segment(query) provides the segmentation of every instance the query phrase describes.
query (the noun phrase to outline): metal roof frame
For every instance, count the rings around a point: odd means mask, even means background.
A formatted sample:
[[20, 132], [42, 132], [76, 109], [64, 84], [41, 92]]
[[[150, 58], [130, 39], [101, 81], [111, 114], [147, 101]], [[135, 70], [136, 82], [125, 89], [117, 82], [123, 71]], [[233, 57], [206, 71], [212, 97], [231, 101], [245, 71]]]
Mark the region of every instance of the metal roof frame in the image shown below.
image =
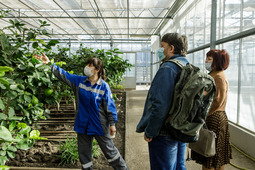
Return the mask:
[[[35, 28], [40, 27], [35, 24], [27, 22], [28, 19], [46, 19], [47, 22], [55, 26], [54, 29], [49, 29], [52, 33], [52, 37], [60, 36], [64, 39], [71, 39], [82, 40], [90, 39], [94, 40], [105, 39], [109, 39], [111, 42], [117, 39], [130, 40], [130, 41], [138, 39], [140, 40], [149, 41], [152, 35], [159, 35], [160, 31], [170, 19], [172, 19], [178, 11], [187, 0], [173, 0], [169, 1], [163, 0], [158, 0], [157, 2], [159, 6], [156, 5], [151, 8], [146, 7], [145, 2], [128, 0], [120, 2], [118, 1], [107, 1], [108, 5], [103, 3], [99, 0], [83, 0], [81, 1], [75, 0], [70, 1], [60, 0], [54, 0], [52, 1], [54, 8], [40, 7], [40, 0], [29, 1], [31, 0], [14, 0], [20, 3], [24, 6], [20, 8], [7, 2], [9, 0], [3, 0], [0, 4], [1, 10], [10, 9], [11, 11], [10, 15], [0, 19], [6, 22], [6, 19], [11, 19], [15, 18]], [[74, 29], [79, 29], [80, 31], [71, 30], [71, 31], [64, 27], [55, 22], [56, 20], [63, 21], [68, 20], [68, 22], [74, 23], [77, 25]], [[162, 3], [169, 4], [169, 7], [162, 6]], [[118, 5], [113, 3], [121, 3], [120, 8]], [[41, 0], [45, 4], [50, 2]], [[89, 4], [82, 6], [82, 2]], [[140, 2], [144, 6], [139, 6]], [[109, 4], [114, 6], [109, 8]], [[74, 1], [74, 5], [70, 3]], [[83, 20], [83, 24], [79, 22]], [[84, 39], [83, 36], [87, 36]], [[69, 8], [68, 4], [70, 4]]]

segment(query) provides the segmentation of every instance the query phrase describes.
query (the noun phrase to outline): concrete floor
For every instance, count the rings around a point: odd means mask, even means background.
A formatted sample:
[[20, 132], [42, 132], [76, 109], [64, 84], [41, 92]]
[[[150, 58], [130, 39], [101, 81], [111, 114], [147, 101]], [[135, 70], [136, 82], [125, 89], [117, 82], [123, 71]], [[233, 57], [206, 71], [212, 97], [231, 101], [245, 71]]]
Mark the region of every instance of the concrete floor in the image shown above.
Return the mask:
[[[137, 90], [127, 91], [127, 99], [126, 122], [126, 144], [125, 159], [130, 169], [131, 170], [146, 170], [150, 169], [148, 149], [148, 145], [146, 141], [144, 141], [143, 137], [143, 133], [136, 133], [135, 130], [138, 123], [141, 117], [143, 112], [143, 108], [147, 94], [149, 86], [139, 86]], [[238, 166], [246, 169], [255, 170], [255, 163], [233, 148], [233, 159], [230, 161], [234, 164], [238, 165]], [[198, 170], [202, 169], [201, 166], [193, 161], [186, 161], [187, 170]], [[226, 165], [226, 170], [236, 170], [238, 169], [230, 165]]]

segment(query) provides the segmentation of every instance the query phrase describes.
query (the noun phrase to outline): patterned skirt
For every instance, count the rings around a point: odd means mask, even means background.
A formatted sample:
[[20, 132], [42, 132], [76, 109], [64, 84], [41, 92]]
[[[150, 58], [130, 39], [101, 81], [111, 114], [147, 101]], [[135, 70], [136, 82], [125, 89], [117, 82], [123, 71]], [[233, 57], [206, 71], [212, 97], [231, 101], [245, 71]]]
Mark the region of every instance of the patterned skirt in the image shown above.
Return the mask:
[[222, 166], [230, 163], [230, 159], [232, 159], [232, 152], [231, 148], [230, 139], [229, 129], [228, 120], [225, 111], [217, 111], [212, 114], [213, 115], [208, 116], [206, 120], [206, 124], [208, 128], [209, 129], [215, 132], [217, 136], [216, 141], [216, 155], [212, 157], [205, 157], [193, 151], [191, 151], [191, 156], [192, 160], [194, 160], [198, 163], [203, 165], [207, 168], [210, 168], [215, 167], [213, 168], [218, 169]]

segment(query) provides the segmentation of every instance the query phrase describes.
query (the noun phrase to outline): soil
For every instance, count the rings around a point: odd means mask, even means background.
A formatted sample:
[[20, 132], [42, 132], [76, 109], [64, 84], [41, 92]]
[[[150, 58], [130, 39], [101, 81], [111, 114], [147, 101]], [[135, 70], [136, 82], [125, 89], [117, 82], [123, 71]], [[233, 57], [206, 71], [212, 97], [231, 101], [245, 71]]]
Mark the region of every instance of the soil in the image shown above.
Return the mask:
[[[58, 149], [59, 144], [59, 140], [51, 140], [50, 139], [46, 141], [37, 141], [33, 147], [26, 151], [22, 150], [18, 150], [16, 153], [16, 157], [8, 162], [7, 163], [8, 166], [25, 167], [44, 167], [65, 168], [76, 168], [81, 169], [81, 165], [79, 161], [75, 164], [71, 164], [59, 165], [61, 161], [59, 147]], [[116, 94], [118, 99], [114, 101], [116, 105], [118, 114], [118, 121], [116, 124], [116, 128], [117, 130], [115, 138], [112, 139], [116, 147], [124, 159], [125, 151], [125, 124], [126, 102], [126, 94], [124, 91], [112, 92]], [[69, 124], [63, 124], [43, 124], [38, 126], [39, 130], [41, 131], [45, 130], [50, 131], [73, 131], [73, 123]], [[99, 151], [101, 155], [97, 158], [93, 158], [93, 169], [98, 170], [112, 170], [107, 161], [101, 150]], [[62, 138], [63, 143], [66, 139]], [[74, 137], [77, 134], [72, 133]], [[51, 134], [55, 135], [56, 138], [56, 134]]]

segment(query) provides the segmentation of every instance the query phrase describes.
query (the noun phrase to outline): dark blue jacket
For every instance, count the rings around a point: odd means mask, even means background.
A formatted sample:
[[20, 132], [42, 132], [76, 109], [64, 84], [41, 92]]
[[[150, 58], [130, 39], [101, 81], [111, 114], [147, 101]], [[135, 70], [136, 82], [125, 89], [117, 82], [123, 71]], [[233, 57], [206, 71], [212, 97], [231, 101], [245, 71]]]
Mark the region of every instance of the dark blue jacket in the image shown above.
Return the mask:
[[[180, 67], [174, 63], [170, 62], [165, 62], [161, 64], [161, 65], [153, 80], [147, 96], [147, 98], [145, 103], [143, 115], [137, 127], [136, 132], [145, 132], [146, 138], [152, 138], [161, 135], [165, 135], [166, 133], [163, 126], [172, 105], [172, 101], [174, 92], [174, 88], [176, 84], [179, 79], [181, 71]], [[186, 58], [180, 55], [175, 55], [170, 58], [172, 59], [176, 59], [182, 62], [183, 65], [187, 65], [188, 61]]]
[[61, 68], [55, 65], [52, 65], [52, 70], [53, 74], [65, 83], [71, 87], [75, 94], [76, 104], [76, 118], [74, 128], [76, 132], [89, 135], [100, 135], [109, 136], [109, 125], [114, 125], [117, 121], [117, 112], [112, 96], [111, 91], [108, 84], [103, 80], [101, 78], [92, 86], [87, 76], [82, 76], [71, 74], [67, 72]]

